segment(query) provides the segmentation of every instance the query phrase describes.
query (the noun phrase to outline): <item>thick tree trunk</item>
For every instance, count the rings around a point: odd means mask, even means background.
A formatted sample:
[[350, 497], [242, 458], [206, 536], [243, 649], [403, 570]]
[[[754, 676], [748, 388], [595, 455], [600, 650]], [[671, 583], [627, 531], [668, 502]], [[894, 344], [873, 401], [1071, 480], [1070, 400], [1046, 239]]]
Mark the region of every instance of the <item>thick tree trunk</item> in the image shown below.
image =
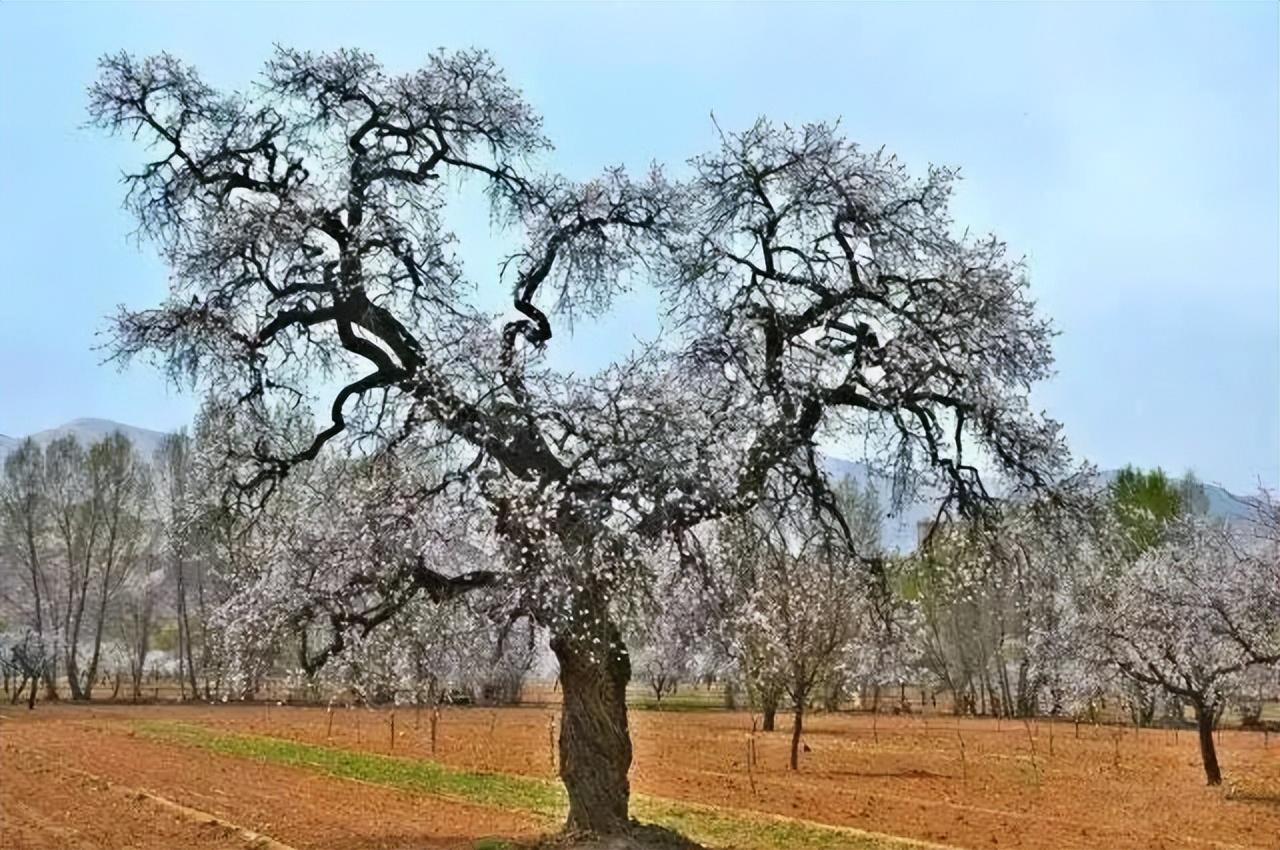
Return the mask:
[[1213, 736], [1215, 713], [1212, 709], [1197, 702], [1195, 707], [1201, 756], [1208, 786], [1216, 786], [1221, 784], [1222, 779]]
[[628, 774], [632, 758], [625, 698], [627, 684], [631, 675], [630, 661], [616, 628], [610, 624], [607, 628], [612, 640], [592, 644], [582, 637], [557, 635], [551, 641], [551, 648], [558, 659], [563, 696], [563, 706], [559, 747], [561, 777], [568, 791], [569, 811], [566, 828], [571, 831], [587, 831], [605, 835], [623, 832], [628, 828], [629, 783]]

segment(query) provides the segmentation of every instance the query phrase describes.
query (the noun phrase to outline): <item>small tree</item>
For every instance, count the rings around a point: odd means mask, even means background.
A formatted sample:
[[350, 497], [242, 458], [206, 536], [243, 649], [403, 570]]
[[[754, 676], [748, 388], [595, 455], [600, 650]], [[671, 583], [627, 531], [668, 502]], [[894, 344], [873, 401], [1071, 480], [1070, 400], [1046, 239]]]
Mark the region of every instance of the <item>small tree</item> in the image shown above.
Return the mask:
[[17, 702], [26, 688], [28, 710], [34, 710], [40, 680], [47, 676], [49, 654], [38, 634], [29, 629], [17, 634], [0, 633], [0, 667], [4, 672], [6, 681], [14, 681], [10, 702]]
[[[831, 530], [794, 506], [772, 502], [721, 530], [715, 561], [717, 614], [726, 641], [763, 699], [779, 693], [790, 698], [793, 711], [790, 768], [798, 769], [805, 713], [812, 699], [837, 675], [863, 620], [870, 587], [865, 565], [853, 559]], [[766, 703], [766, 732], [771, 726]]]
[[159, 526], [160, 546], [172, 583], [177, 633], [178, 678], [182, 697], [186, 698], [188, 686], [193, 699], [199, 691], [193, 630], [198, 628], [203, 633], [203, 620], [198, 615], [202, 586], [199, 561], [196, 557], [199, 530], [197, 506], [201, 497], [195, 490], [195, 473], [192, 441], [185, 430], [164, 436], [156, 453], [154, 472], [155, 513]]
[[1126, 679], [1187, 701], [1195, 712], [1203, 765], [1208, 785], [1220, 785], [1222, 778], [1213, 737], [1214, 727], [1252, 666], [1280, 664], [1280, 605], [1276, 604], [1280, 570], [1273, 555], [1237, 533], [1206, 520], [1186, 520], [1168, 528], [1168, 540], [1098, 581], [1084, 600], [1085, 648], [1091, 643], [1098, 663], [1105, 663]]
[[692, 672], [694, 660], [694, 645], [691, 627], [694, 621], [690, 614], [687, 595], [677, 588], [657, 600], [654, 606], [656, 610], [646, 618], [637, 640], [634, 664], [641, 678], [653, 692], [655, 700], [660, 704], [663, 698], [677, 692], [679, 686]]

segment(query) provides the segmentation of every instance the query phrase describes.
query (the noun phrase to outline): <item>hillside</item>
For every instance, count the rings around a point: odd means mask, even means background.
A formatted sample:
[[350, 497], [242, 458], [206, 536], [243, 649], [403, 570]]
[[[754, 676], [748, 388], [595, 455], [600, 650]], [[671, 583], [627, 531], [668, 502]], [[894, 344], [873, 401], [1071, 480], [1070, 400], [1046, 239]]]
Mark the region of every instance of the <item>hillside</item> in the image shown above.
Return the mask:
[[104, 419], [92, 418], [78, 418], [57, 427], [40, 431], [23, 437], [0, 435], [0, 461], [28, 437], [43, 447], [55, 440], [68, 434], [74, 435], [85, 446], [101, 440], [115, 431], [119, 431], [129, 438], [144, 457], [150, 458], [159, 447], [165, 433]]

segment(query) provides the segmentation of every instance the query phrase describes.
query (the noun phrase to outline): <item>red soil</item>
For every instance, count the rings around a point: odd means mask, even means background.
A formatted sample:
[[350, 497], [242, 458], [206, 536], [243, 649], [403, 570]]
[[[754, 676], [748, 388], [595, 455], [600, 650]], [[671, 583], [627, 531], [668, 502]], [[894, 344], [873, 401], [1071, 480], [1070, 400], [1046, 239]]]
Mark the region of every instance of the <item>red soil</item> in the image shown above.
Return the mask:
[[[928, 717], [814, 716], [807, 724], [800, 772], [786, 770], [789, 729], [754, 736], [758, 762], [749, 776], [745, 765], [752, 720], [746, 714], [632, 711], [635, 757], [632, 778], [636, 792], [720, 806], [763, 811], [971, 848], [1012, 847], [1039, 850], [1074, 848], [1280, 848], [1280, 739], [1267, 742], [1261, 734], [1223, 731], [1219, 753], [1227, 779], [1220, 789], [1205, 788], [1194, 733], [1083, 726], [1076, 732], [1072, 725]], [[397, 710], [395, 745], [390, 739], [390, 712], [338, 708], [330, 719], [325, 709], [260, 706], [41, 707], [29, 716], [11, 709], [0, 723], [5, 782], [0, 783], [0, 821], [51, 818], [70, 826], [104, 817], [136, 837], [140, 824], [156, 833], [154, 843], [113, 844], [113, 832], [89, 838], [88, 847], [196, 846], [178, 835], [162, 840], [157, 826], [167, 815], [86, 791], [57, 766], [73, 767], [150, 790], [301, 848], [464, 847], [481, 834], [526, 835], [537, 827], [529, 819], [420, 797], [132, 737], [127, 720], [164, 718], [374, 752], [431, 757], [429, 713]], [[454, 709], [441, 712], [434, 757], [448, 765], [554, 777], [555, 707], [508, 709]], [[41, 838], [36, 826], [20, 848], [78, 846]]]

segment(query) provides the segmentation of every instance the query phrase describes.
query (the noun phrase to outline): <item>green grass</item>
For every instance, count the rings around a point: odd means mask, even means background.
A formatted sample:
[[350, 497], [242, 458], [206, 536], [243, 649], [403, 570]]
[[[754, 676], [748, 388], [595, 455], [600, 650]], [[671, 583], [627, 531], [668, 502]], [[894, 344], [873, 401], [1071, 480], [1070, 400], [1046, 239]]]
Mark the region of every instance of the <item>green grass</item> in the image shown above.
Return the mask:
[[515, 845], [508, 841], [501, 839], [484, 838], [479, 840], [473, 844], [472, 850], [515, 850]]
[[686, 686], [673, 694], [666, 695], [660, 702], [655, 698], [652, 689], [633, 685], [628, 688], [627, 701], [629, 708], [643, 710], [716, 711], [725, 711], [723, 689], [718, 687], [709, 690], [701, 687]]
[[138, 722], [134, 727], [146, 738], [192, 746], [226, 755], [256, 759], [277, 764], [303, 768], [341, 778], [355, 780], [502, 809], [524, 812], [553, 822], [561, 819], [567, 811], [567, 798], [563, 788], [556, 784], [534, 778], [457, 770], [429, 761], [387, 756], [313, 745], [277, 738], [219, 732], [195, 725], [169, 722]]
[[640, 795], [632, 795], [631, 816], [643, 822], [656, 824], [678, 832], [708, 847], [747, 850], [886, 850], [913, 850], [940, 846], [848, 828], [742, 810], [722, 809], [690, 803]]
[[[355, 780], [530, 815], [552, 827], [562, 820], [567, 809], [567, 797], [561, 784], [530, 777], [459, 770], [431, 761], [339, 749], [264, 736], [223, 732], [192, 724], [163, 721], [142, 721], [132, 724], [138, 734], [155, 741], [190, 746], [222, 754], [300, 768], [340, 778]], [[631, 813], [638, 820], [672, 829], [708, 847], [744, 850], [792, 850], [799, 847], [815, 850], [909, 850], [933, 845], [841, 827], [742, 810], [717, 808], [663, 798], [632, 794]], [[505, 850], [513, 846], [500, 839], [485, 839], [474, 845], [475, 850]]]

